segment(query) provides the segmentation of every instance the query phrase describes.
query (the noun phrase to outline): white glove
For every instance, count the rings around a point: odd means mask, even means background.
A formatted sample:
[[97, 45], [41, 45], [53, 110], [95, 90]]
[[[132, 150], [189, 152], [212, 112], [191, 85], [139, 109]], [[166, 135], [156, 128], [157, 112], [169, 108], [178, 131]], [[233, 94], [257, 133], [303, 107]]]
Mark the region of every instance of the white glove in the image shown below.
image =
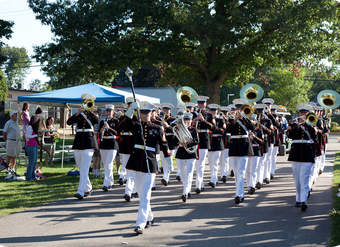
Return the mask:
[[135, 110], [140, 108], [139, 103], [137, 102], [132, 102], [130, 106], [126, 112], [126, 114], [125, 114], [128, 118], [132, 119], [134, 111]]

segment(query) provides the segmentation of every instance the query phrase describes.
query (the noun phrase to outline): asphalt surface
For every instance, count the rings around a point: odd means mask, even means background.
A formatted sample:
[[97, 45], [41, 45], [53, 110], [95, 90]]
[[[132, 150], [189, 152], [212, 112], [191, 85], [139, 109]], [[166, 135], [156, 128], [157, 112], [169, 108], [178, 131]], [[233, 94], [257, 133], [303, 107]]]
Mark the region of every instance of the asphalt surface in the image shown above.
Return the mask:
[[[330, 234], [330, 218], [327, 214], [332, 207], [331, 187], [333, 163], [336, 150], [340, 150], [339, 136], [330, 136], [325, 171], [318, 179], [313, 188], [307, 212], [303, 212], [294, 207], [295, 201], [295, 188], [293, 180], [291, 166], [287, 161], [287, 156], [278, 157], [278, 161], [276, 175], [270, 184], [259, 190], [253, 195], [246, 195], [245, 202], [236, 207], [234, 203], [234, 179], [229, 177], [226, 184], [219, 183], [215, 190], [206, 185], [206, 190], [200, 195], [193, 194], [192, 198], [185, 203], [180, 200], [182, 189], [181, 184], [174, 180], [174, 174], [169, 185], [165, 188], [160, 182], [160, 176], [157, 177], [157, 190], [153, 192], [151, 205], [155, 218], [155, 224], [150, 228], [145, 230], [143, 235], [136, 236], [133, 231], [137, 214], [138, 200], [134, 199], [128, 203], [122, 198], [124, 191], [122, 187], [116, 186], [107, 193], [97, 190], [89, 197], [81, 201], [74, 198], [69, 198], [0, 218], [0, 247], [7, 246], [118, 246], [254, 246], [270, 247], [279, 246], [328, 246]], [[210, 180], [206, 175], [205, 183]]]

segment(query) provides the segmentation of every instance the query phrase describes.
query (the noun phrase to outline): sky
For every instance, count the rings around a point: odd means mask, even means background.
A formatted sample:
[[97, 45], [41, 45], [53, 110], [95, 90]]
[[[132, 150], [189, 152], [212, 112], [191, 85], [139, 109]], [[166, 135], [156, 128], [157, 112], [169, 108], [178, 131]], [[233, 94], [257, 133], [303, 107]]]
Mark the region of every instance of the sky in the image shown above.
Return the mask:
[[[25, 47], [30, 57], [34, 54], [33, 47], [47, 43], [52, 41], [53, 34], [51, 32], [49, 27], [41, 24], [39, 20], [35, 19], [35, 16], [32, 10], [30, 9], [26, 0], [0, 0], [0, 19], [2, 19], [15, 22], [14, 23], [12, 36], [10, 40], [2, 39], [6, 44], [12, 47]], [[24, 88], [28, 89], [29, 83], [35, 79], [39, 79], [43, 82], [48, 81], [48, 79], [40, 70], [39, 62], [38, 64], [33, 58], [32, 61], [32, 65], [27, 76], [24, 83]]]

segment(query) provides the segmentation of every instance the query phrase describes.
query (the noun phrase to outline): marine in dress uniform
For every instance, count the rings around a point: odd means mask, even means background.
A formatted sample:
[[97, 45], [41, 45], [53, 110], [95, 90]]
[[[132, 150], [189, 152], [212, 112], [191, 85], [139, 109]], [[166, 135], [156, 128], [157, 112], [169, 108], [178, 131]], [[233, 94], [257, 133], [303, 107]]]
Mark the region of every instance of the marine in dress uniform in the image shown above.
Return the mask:
[[[224, 131], [223, 136], [223, 142], [224, 146], [223, 150], [221, 154], [220, 160], [221, 172], [221, 181], [224, 183], [226, 183], [228, 174], [229, 174], [229, 155], [230, 137], [230, 133], [226, 133], [226, 131]], [[227, 106], [221, 106], [220, 109], [223, 114], [223, 118], [225, 119], [226, 125], [227, 126], [229, 119], [227, 116], [228, 112], [232, 111], [230, 106], [226, 107]]]
[[100, 122], [99, 127], [100, 136], [100, 140], [99, 144], [100, 152], [104, 168], [104, 180], [102, 189], [106, 192], [112, 187], [114, 183], [113, 170], [113, 162], [116, 156], [118, 148], [117, 135], [116, 127], [118, 126], [119, 120], [113, 117], [114, 106], [109, 104], [106, 108], [106, 118]]
[[[70, 125], [76, 124], [77, 125], [75, 138], [73, 143], [74, 155], [76, 163], [79, 169], [80, 174], [78, 190], [74, 196], [80, 200], [85, 196], [85, 197], [91, 193], [92, 187], [88, 174], [94, 150], [97, 146], [97, 141], [95, 138], [94, 132], [93, 125], [98, 123], [98, 117], [90, 111], [86, 110], [85, 111], [83, 107], [79, 108], [77, 113], [73, 115], [67, 120], [67, 124]], [[95, 100], [95, 96], [88, 94], [83, 94], [81, 99], [85, 100], [89, 99], [91, 100]]]
[[[189, 197], [190, 199], [190, 193], [192, 185], [193, 175], [194, 169], [194, 165], [198, 156], [198, 152], [191, 153], [186, 150], [181, 143], [180, 143], [175, 156], [177, 165], [181, 172], [181, 180], [183, 185], [183, 189], [182, 198], [183, 202], [186, 202]], [[192, 113], [186, 112], [183, 117], [184, 124], [186, 125], [193, 139], [193, 143], [189, 143], [185, 144], [189, 147], [192, 147], [198, 145], [198, 134], [196, 130], [192, 125], [192, 117], [193, 117]]]
[[135, 139], [135, 143], [127, 164], [126, 167], [131, 173], [134, 179], [139, 197], [140, 200], [138, 214], [135, 231], [137, 234], [141, 234], [148, 223], [151, 224], [153, 221], [153, 216], [150, 205], [151, 195], [151, 189], [154, 182], [157, 170], [156, 149], [157, 144], [164, 143], [166, 142], [164, 133], [161, 127], [151, 123], [151, 112], [153, 105], [147, 102], [141, 102], [140, 109], [141, 122], [132, 119], [134, 110], [138, 109], [138, 102], [133, 102], [127, 111], [125, 120], [120, 123], [126, 125], [128, 130], [132, 132]]
[[[243, 114], [239, 112], [236, 116], [234, 120], [227, 127], [226, 133], [227, 132], [231, 134], [231, 140], [229, 154], [229, 158], [230, 164], [235, 174], [236, 193], [235, 194], [235, 203], [238, 204], [244, 201], [244, 182], [246, 169], [248, 161], [248, 156], [253, 155], [253, 150], [250, 142], [249, 135], [249, 131], [254, 131], [255, 127], [247, 117]], [[242, 105], [247, 104], [246, 100], [238, 99], [234, 99], [233, 102], [238, 110], [239, 110]]]
[[281, 146], [283, 142], [282, 135], [283, 130], [282, 129], [282, 125], [280, 121], [276, 112], [277, 112], [278, 107], [277, 105], [273, 105], [271, 108], [271, 113], [268, 117], [270, 118], [273, 124], [274, 128], [274, 143], [271, 154], [270, 171], [270, 180], [274, 179], [276, 167], [276, 162], [279, 146]]
[[215, 123], [213, 130], [211, 131], [210, 138], [210, 143], [211, 141], [210, 147], [208, 151], [208, 161], [210, 168], [211, 175], [209, 185], [214, 189], [216, 185], [218, 180], [218, 168], [221, 155], [224, 148], [223, 137], [226, 126], [225, 121], [223, 116], [219, 117], [217, 113], [219, 106], [220, 105], [214, 104], [209, 104], [208, 107], [209, 111], [211, 114]]
[[316, 130], [306, 122], [304, 118], [308, 112], [312, 110], [312, 107], [306, 104], [298, 104], [299, 116], [299, 122], [294, 121], [290, 123], [288, 128], [287, 135], [291, 140], [292, 138], [292, 143], [289, 155], [288, 160], [292, 162], [292, 166], [296, 189], [296, 206], [301, 208], [302, 211], [306, 211], [307, 207], [307, 203], [308, 195], [310, 191], [310, 187], [309, 180], [311, 175], [311, 171], [313, 164], [315, 160], [315, 150], [314, 145], [316, 137]]
[[194, 126], [198, 125], [197, 126], [197, 130], [199, 135], [199, 157], [195, 164], [196, 168], [196, 194], [202, 193], [200, 192], [204, 190], [203, 177], [204, 179], [205, 161], [208, 154], [208, 150], [210, 147], [210, 141], [209, 132], [213, 129], [214, 123], [213, 117], [211, 113], [206, 112], [206, 102], [209, 97], [205, 96], [198, 96], [197, 100], [198, 104], [198, 112], [194, 114], [195, 120]]

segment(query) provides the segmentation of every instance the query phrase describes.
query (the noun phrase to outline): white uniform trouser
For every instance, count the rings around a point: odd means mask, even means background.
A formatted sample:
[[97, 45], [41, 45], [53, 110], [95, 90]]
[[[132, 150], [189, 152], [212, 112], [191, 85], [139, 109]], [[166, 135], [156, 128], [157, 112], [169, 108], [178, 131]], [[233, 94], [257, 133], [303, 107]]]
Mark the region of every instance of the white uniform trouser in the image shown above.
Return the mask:
[[312, 162], [292, 162], [292, 166], [293, 174], [295, 182], [296, 190], [296, 202], [306, 202], [308, 197], [308, 194], [310, 190], [309, 181], [313, 164]]
[[248, 161], [248, 156], [231, 156], [230, 158], [229, 156], [230, 165], [232, 169], [234, 172], [235, 176], [236, 192], [236, 196], [243, 198], [244, 196], [244, 183], [246, 168]]
[[266, 179], [266, 178], [270, 180], [271, 164], [271, 154], [273, 150], [270, 146], [268, 149], [268, 152], [265, 154], [266, 158], [265, 156], [264, 171], [264, 179]]
[[109, 150], [103, 149], [100, 150], [101, 158], [103, 163], [104, 169], [104, 179], [103, 186], [104, 186], [108, 187], [113, 185], [114, 184], [113, 167], [113, 162], [116, 156], [117, 152], [117, 150], [111, 149]]
[[136, 192], [137, 191], [136, 189], [136, 185], [133, 175], [132, 170], [127, 169], [126, 181], [125, 188], [125, 194], [131, 196], [131, 194]]
[[246, 170], [246, 178], [248, 187], [255, 188], [256, 183], [257, 179], [257, 173], [259, 165], [259, 162], [261, 157], [257, 156], [250, 156], [248, 160], [248, 162]]
[[264, 175], [265, 165], [267, 156], [265, 152], [260, 158], [258, 167], [257, 172], [256, 182], [261, 184], [263, 183]]
[[188, 193], [190, 193], [192, 185], [193, 175], [194, 169], [194, 165], [196, 161], [196, 159], [176, 159], [176, 164], [177, 162], [178, 169], [180, 169], [181, 176], [181, 180], [183, 184], [183, 195], [188, 195]]
[[[270, 167], [271, 165], [271, 170], [270, 172], [273, 176], [275, 173], [276, 165], [276, 161], [278, 152], [278, 148], [280, 147], [276, 146], [273, 146], [273, 147], [271, 155], [271, 162]], [[273, 145], [272, 143], [271, 145]]]
[[309, 186], [311, 189], [314, 182], [315, 182], [318, 176], [318, 173], [320, 165], [321, 160], [321, 156], [317, 156], [319, 157], [315, 157], [315, 161], [312, 165], [311, 172], [311, 174], [309, 182]]
[[208, 163], [209, 161], [211, 175], [210, 182], [216, 184], [218, 180], [218, 167], [220, 159], [222, 152], [223, 151], [208, 151]]
[[78, 188], [77, 193], [84, 197], [84, 192], [88, 192], [92, 190], [92, 187], [88, 174], [91, 163], [92, 158], [94, 151], [93, 149], [87, 149], [83, 150], [74, 150], [74, 155], [77, 166], [79, 169], [80, 175]]
[[168, 157], [164, 157], [164, 156], [163, 152], [160, 152], [161, 161], [163, 169], [163, 179], [168, 182], [169, 182], [170, 174], [172, 172], [173, 168], [173, 164], [172, 158], [174, 154], [175, 150], [170, 150], [171, 155]]
[[208, 149], [199, 149], [199, 160], [196, 160], [196, 188], [201, 189], [204, 187], [203, 180], [204, 176], [205, 162], [208, 152]]
[[224, 149], [222, 152], [220, 159], [221, 173], [221, 177], [226, 176], [228, 176], [229, 170], [229, 149]]
[[125, 154], [119, 153], [121, 164], [120, 174], [119, 178], [125, 180], [126, 178], [127, 173], [126, 168], [126, 166], [130, 156], [130, 154]]
[[153, 215], [151, 209], [150, 203], [151, 197], [151, 190], [153, 182], [155, 179], [156, 174], [154, 173], [146, 173], [130, 170], [130, 173], [134, 180], [136, 184], [137, 191], [139, 196], [139, 207], [137, 219], [136, 224], [136, 226], [141, 228], [144, 229], [146, 225], [147, 221], [149, 221], [153, 220]]
[[321, 154], [322, 152], [320, 163], [320, 169], [323, 173], [324, 169], [326, 158], [325, 150], [324, 152], [322, 149]]

